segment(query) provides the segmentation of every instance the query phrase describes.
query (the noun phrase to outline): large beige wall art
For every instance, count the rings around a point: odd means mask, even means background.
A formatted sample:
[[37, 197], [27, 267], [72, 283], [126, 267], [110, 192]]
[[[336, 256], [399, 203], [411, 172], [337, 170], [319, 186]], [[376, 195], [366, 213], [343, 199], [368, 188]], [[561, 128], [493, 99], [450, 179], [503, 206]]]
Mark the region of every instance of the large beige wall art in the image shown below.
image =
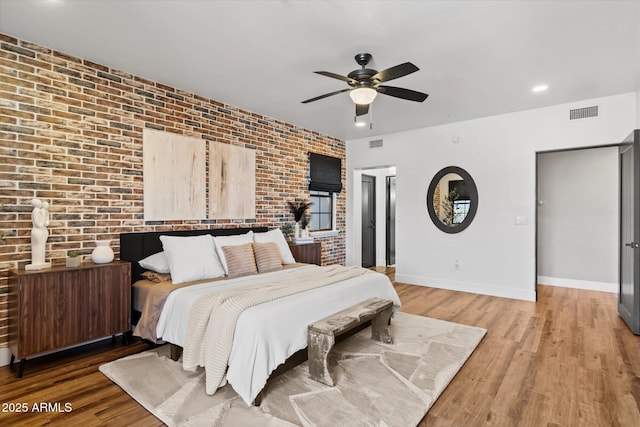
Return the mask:
[[143, 130], [143, 159], [144, 217], [145, 221], [162, 220], [200, 220], [206, 218], [206, 143], [201, 139], [148, 129]]
[[244, 219], [255, 218], [255, 208], [256, 200], [255, 196], [256, 184], [256, 159], [255, 150], [231, 145], [211, 142], [209, 148], [209, 218], [216, 219]]

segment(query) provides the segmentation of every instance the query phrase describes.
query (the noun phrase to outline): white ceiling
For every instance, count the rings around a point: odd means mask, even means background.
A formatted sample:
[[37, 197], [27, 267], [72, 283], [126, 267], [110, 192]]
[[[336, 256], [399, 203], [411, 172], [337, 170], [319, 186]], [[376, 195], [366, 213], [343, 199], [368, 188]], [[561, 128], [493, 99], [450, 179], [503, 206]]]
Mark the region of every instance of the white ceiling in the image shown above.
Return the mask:
[[[204, 0], [160, 1], [0, 0], [0, 32], [274, 118], [343, 139], [353, 139], [638, 90], [640, 86], [640, 1], [208, 1]], [[359, 51], [374, 55], [368, 68], [381, 70], [410, 60], [421, 70], [388, 84], [429, 93], [424, 104], [379, 95], [373, 104], [373, 130], [354, 127], [354, 106], [347, 93], [302, 105], [301, 100], [348, 87], [344, 82], [312, 73], [320, 69], [344, 75], [359, 67], [353, 58]], [[550, 86], [545, 93], [531, 93], [531, 86], [544, 82]]]

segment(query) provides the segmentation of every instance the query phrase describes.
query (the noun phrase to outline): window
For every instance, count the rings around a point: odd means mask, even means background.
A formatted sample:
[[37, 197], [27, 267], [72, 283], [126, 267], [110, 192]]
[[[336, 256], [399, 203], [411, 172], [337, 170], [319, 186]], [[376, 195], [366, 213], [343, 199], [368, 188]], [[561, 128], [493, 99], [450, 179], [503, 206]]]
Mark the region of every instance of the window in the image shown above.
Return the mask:
[[320, 232], [335, 231], [335, 193], [333, 193], [322, 191], [312, 191], [310, 193], [310, 200], [312, 204], [310, 208], [310, 232]]
[[330, 236], [338, 234], [336, 227], [336, 202], [337, 198], [336, 194], [342, 190], [341, 173], [342, 175], [342, 162], [340, 158], [309, 152], [309, 186], [311, 206], [309, 210], [310, 216], [310, 230], [312, 235], [317, 237]]
[[452, 224], [461, 224], [466, 217], [469, 211], [471, 202], [470, 199], [468, 187], [464, 180], [451, 180], [449, 183], [449, 194], [455, 196], [451, 198], [452, 206]]
[[453, 217], [452, 224], [458, 224], [462, 223], [468, 214], [471, 202], [470, 200], [453, 200]]

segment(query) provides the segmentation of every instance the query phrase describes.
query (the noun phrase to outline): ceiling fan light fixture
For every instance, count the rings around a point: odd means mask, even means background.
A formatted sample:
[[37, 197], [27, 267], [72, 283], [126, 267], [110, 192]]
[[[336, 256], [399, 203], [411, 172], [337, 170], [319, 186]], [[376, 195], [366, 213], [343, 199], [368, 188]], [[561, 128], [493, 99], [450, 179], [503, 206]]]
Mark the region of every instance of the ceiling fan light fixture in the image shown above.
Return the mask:
[[351, 98], [355, 104], [366, 105], [370, 105], [377, 96], [377, 92], [375, 89], [367, 87], [357, 88], [352, 90], [349, 94]]

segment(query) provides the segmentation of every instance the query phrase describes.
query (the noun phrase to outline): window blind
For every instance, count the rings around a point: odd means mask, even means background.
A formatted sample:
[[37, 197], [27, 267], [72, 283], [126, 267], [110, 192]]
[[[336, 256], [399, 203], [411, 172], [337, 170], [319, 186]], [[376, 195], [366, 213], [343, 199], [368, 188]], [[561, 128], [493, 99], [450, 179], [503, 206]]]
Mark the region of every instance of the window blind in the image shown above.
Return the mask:
[[341, 159], [334, 157], [309, 152], [310, 175], [309, 190], [324, 191], [334, 193], [338, 193], [342, 190], [341, 173]]
[[453, 180], [449, 182], [449, 192], [454, 191], [455, 189], [457, 196], [458, 194], [457, 200], [470, 200], [470, 196], [468, 187], [464, 180]]

